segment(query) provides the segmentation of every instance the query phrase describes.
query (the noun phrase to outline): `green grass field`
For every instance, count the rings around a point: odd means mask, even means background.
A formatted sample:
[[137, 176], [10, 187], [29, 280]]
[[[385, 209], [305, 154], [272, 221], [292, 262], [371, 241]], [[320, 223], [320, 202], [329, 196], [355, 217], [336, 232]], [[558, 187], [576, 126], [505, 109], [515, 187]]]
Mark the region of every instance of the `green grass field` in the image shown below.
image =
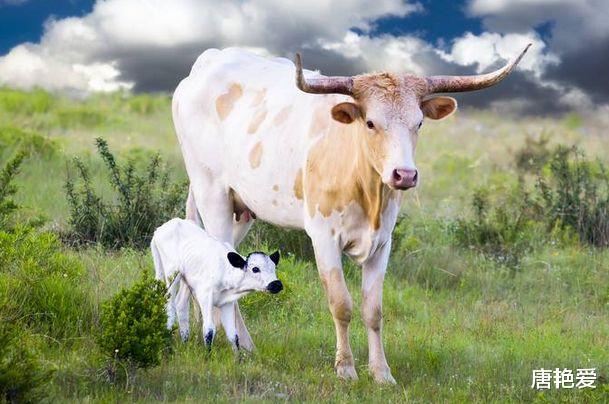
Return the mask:
[[[474, 250], [457, 246], [448, 225], [460, 217], [469, 218], [472, 193], [481, 185], [499, 194], [517, 183], [513, 154], [523, 145], [526, 136], [548, 135], [551, 144], [577, 144], [590, 156], [607, 160], [609, 138], [604, 117], [583, 119], [575, 115], [549, 118], [502, 117], [489, 111], [461, 111], [443, 122], [425, 122], [417, 151], [417, 163], [421, 176], [420, 186], [406, 194], [402, 208], [405, 217], [400, 225], [400, 240], [395, 243], [384, 289], [384, 340], [388, 360], [398, 385], [378, 386], [367, 373], [366, 333], [358, 310], [351, 324], [351, 341], [360, 378], [356, 383], [338, 380], [333, 374], [334, 328], [314, 263], [308, 256], [287, 255], [278, 269], [287, 289], [276, 297], [251, 295], [243, 300], [243, 312], [258, 350], [237, 360], [221, 334], [211, 355], [206, 354], [199, 328], [188, 343], [182, 344], [176, 334], [174, 353], [168, 354], [159, 367], [139, 371], [130, 383], [109, 383], [104, 376], [104, 358], [94, 341], [101, 303], [139, 278], [141, 270], [154, 271], [148, 250], [107, 251], [99, 247], [65, 249], [67, 254], [82, 262], [86, 273], [81, 287], [90, 297], [93, 320], [80, 334], [59, 339], [42, 334], [33, 336], [38, 354], [44, 363], [56, 370], [47, 391], [49, 401], [94, 402], [205, 401], [260, 400], [412, 402], [609, 402], [609, 385], [605, 384], [609, 371], [609, 251], [579, 244], [573, 237], [542, 238], [520, 259], [517, 267], [504, 266]], [[97, 96], [82, 102], [51, 96], [42, 92], [24, 93], [2, 89], [0, 95], [0, 141], [5, 143], [2, 162], [17, 148], [9, 140], [23, 137], [16, 130], [39, 133], [57, 146], [44, 146], [25, 162], [17, 181], [16, 201], [23, 206], [19, 217], [44, 216], [46, 229], [61, 230], [67, 227], [68, 209], [63, 186], [67, 167], [73, 156], [81, 156], [93, 169], [93, 178], [107, 197], [109, 190], [101, 161], [94, 153], [94, 138], [103, 136], [120, 159], [160, 151], [180, 179], [186, 177], [172, 126], [168, 96]], [[531, 388], [533, 369], [597, 368], [597, 389], [552, 390], [539, 392]], [[361, 301], [359, 268], [347, 262], [345, 274], [356, 308]], [[267, 247], [263, 236], [249, 238], [241, 250]]]

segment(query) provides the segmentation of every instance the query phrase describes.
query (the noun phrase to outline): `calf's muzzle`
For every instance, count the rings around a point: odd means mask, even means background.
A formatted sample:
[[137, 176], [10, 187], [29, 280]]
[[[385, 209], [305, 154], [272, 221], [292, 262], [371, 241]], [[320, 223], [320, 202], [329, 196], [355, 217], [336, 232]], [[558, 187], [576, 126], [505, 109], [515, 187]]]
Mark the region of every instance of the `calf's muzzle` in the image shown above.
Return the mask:
[[268, 291], [273, 294], [279, 293], [283, 288], [282, 282], [280, 280], [277, 280], [273, 281], [267, 285], [267, 291]]

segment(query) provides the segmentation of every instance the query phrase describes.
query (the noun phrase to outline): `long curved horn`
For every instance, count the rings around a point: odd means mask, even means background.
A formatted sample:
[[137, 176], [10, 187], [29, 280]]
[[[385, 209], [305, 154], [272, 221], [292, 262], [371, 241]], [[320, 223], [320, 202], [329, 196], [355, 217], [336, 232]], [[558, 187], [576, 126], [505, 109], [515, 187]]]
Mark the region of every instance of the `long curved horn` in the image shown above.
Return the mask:
[[325, 77], [320, 77], [305, 79], [303, 72], [301, 56], [300, 53], [296, 53], [295, 59], [296, 73], [296, 84], [298, 88], [304, 92], [315, 94], [328, 94], [335, 93], [353, 96], [353, 81], [352, 77], [343, 76]]
[[531, 45], [530, 42], [521, 53], [517, 57], [500, 69], [490, 73], [480, 75], [464, 76], [432, 76], [426, 77], [427, 87], [427, 94], [446, 92], [461, 92], [472, 91], [486, 88], [497, 84], [510, 74], [520, 61]]

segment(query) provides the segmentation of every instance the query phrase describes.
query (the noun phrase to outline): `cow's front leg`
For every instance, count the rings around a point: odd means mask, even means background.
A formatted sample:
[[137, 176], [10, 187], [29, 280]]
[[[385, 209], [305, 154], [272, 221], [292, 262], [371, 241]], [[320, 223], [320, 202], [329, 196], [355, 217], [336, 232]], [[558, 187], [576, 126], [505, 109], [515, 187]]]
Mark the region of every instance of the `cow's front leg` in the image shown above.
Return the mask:
[[335, 369], [338, 377], [345, 379], [357, 379], [357, 374], [355, 369], [353, 356], [350, 345], [348, 329], [352, 314], [352, 300], [346, 285], [343, 273], [341, 258], [341, 251], [334, 241], [330, 238], [323, 239], [314, 239], [313, 242], [318, 270], [326, 293], [336, 332], [336, 348]]
[[226, 336], [229, 341], [230, 342], [234, 352], [238, 354], [239, 348], [239, 338], [237, 332], [235, 318], [235, 303], [228, 303], [220, 307], [221, 318], [221, 322], [226, 334]]
[[386, 360], [381, 337], [382, 325], [382, 306], [383, 284], [391, 246], [391, 241], [388, 241], [385, 245], [378, 250], [372, 257], [365, 262], [363, 266], [362, 283], [362, 315], [367, 331], [369, 351], [369, 369], [376, 381], [382, 383], [390, 383], [395, 384], [395, 380], [392, 375]]

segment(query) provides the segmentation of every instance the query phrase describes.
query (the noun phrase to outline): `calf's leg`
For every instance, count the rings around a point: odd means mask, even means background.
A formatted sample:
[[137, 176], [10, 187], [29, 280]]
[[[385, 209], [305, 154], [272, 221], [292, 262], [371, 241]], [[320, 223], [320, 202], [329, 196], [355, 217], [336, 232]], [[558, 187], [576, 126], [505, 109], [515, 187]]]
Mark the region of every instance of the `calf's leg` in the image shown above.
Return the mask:
[[227, 338], [231, 344], [234, 352], [239, 352], [239, 339], [236, 326], [235, 319], [235, 303], [228, 303], [220, 307], [221, 317], [221, 322], [226, 334]]
[[185, 281], [182, 281], [179, 288], [177, 295], [175, 298], [175, 304], [177, 315], [179, 330], [182, 341], [186, 342], [189, 338], [190, 330], [190, 317], [189, 319], [190, 311], [190, 290], [188, 286]]

